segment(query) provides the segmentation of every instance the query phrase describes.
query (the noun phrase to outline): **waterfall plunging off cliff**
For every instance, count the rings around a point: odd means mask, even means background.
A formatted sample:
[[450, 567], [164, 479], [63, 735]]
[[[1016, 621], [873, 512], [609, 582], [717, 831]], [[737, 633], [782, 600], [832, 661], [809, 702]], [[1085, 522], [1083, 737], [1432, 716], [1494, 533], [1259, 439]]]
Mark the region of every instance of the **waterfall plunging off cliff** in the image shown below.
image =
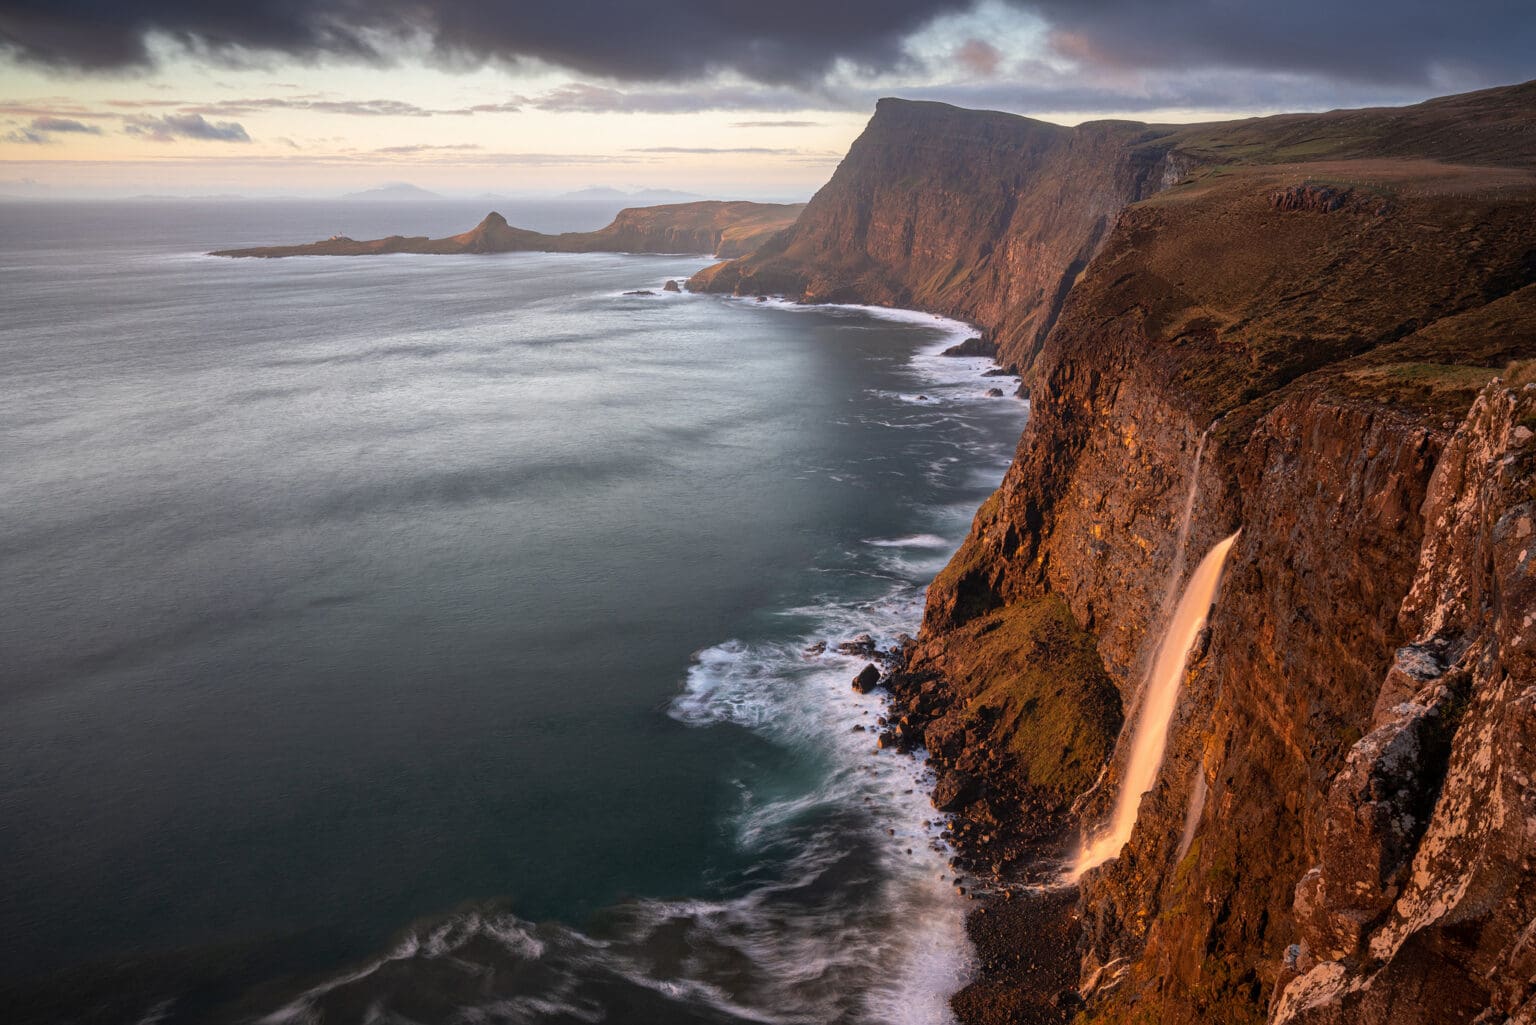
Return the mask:
[[1210, 430], [1209, 426], [1203, 431], [1198, 440], [1185, 501], [1176, 538], [1174, 559], [1169, 573], [1168, 582], [1160, 611], [1160, 618], [1165, 624], [1175, 598], [1183, 573], [1186, 561], [1188, 536], [1195, 502], [1198, 494], [1199, 476], [1205, 446]]
[[1221, 581], [1226, 557], [1237, 536], [1236, 532], [1214, 546], [1195, 569], [1166, 628], [1144, 690], [1133, 733], [1129, 757], [1111, 818], [1102, 830], [1087, 841], [1067, 877], [1074, 882], [1087, 871], [1117, 856], [1132, 833], [1142, 797], [1154, 784], [1164, 756], [1167, 737], [1189, 653], [1204, 626]]

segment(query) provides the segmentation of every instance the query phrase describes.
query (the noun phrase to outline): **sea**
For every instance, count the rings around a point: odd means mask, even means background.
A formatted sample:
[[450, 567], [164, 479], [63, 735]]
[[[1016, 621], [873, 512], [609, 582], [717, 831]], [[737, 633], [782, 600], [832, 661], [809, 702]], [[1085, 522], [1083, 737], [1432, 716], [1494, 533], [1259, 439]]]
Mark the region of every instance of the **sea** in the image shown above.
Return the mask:
[[[941, 1023], [975, 966], [920, 757], [876, 748], [882, 694], [858, 695], [849, 681], [869, 660], [836, 647], [867, 632], [881, 648], [918, 629], [924, 591], [1006, 469], [1028, 408], [983, 360], [939, 356], [971, 329], [927, 314], [662, 292], [711, 261], [697, 255], [531, 254], [226, 260], [208, 250], [349, 235], [454, 234], [481, 219], [484, 203], [145, 202], [0, 204], [0, 998], [8, 1022]], [[615, 210], [587, 202], [502, 206], [512, 223], [547, 231], [599, 228]]]

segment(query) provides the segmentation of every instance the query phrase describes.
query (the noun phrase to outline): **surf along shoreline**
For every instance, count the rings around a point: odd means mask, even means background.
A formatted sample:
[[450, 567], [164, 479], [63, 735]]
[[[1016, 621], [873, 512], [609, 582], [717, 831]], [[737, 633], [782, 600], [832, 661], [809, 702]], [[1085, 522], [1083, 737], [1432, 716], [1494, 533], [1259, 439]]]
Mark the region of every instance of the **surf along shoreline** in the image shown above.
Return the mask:
[[[918, 643], [914, 637], [933, 578], [924, 581], [909, 630], [888, 638], [884, 648], [864, 630], [841, 642], [845, 674], [855, 691], [867, 690], [881, 709], [869, 727], [856, 722], [850, 729], [870, 741], [873, 752], [913, 759], [922, 767], [917, 784], [924, 802], [909, 814], [922, 816], [931, 847], [948, 867], [939, 877], [963, 908], [967, 943], [965, 976], [945, 996], [960, 1020], [1007, 1020], [1018, 994], [1028, 994], [1033, 1005], [1057, 1008], [1065, 1021], [1077, 1005], [1076, 886], [1061, 886], [1047, 869], [1076, 837], [1065, 818], [1031, 802], [1004, 802], [990, 818], [968, 818], [948, 809], [961, 798], [1010, 784], [985, 763], [969, 774], [966, 793], [945, 792], [941, 781], [971, 750], [946, 751], [947, 744], [927, 744], [922, 724], [958, 707], [960, 701], [937, 680], [908, 672], [908, 659]], [[1029, 407], [1019, 379], [987, 353], [983, 328], [927, 311], [865, 304], [803, 303], [781, 296], [728, 296], [726, 301], [761, 304], [788, 310], [846, 310], [881, 319], [944, 327], [947, 337], [916, 352], [912, 369], [938, 384], [967, 377], [988, 395], [1006, 394], [1026, 404], [1018, 429], [1021, 437]], [[1008, 863], [997, 862], [994, 840], [1001, 835], [1019, 843]], [[947, 562], [963, 537], [943, 539]], [[878, 682], [871, 684], [869, 668], [878, 670]]]
[[[901, 735], [898, 696], [885, 686], [856, 690], [850, 682], [873, 663], [888, 685], [900, 678], [934, 573], [963, 542], [976, 492], [1000, 483], [1029, 407], [1000, 394], [990, 357], [941, 355], [979, 332], [970, 324], [924, 312], [885, 307], [795, 303], [732, 297], [774, 316], [796, 312], [891, 321], [938, 330], [940, 339], [917, 343], [901, 364], [899, 405], [943, 417], [974, 403], [1019, 414], [979, 459], [956, 443], [937, 472], [955, 482], [965, 473], [964, 498], [937, 511], [913, 505], [909, 536], [852, 541], [865, 554], [831, 573], [864, 572], [890, 558], [896, 566], [878, 585], [801, 608], [765, 609], [797, 623], [765, 640], [726, 639], [695, 652], [680, 691], [664, 711], [686, 727], [733, 724], [828, 761], [810, 792], [757, 796], [722, 822], [748, 850], [788, 842], [800, 848], [783, 860], [784, 878], [755, 881], [711, 899], [638, 899], [609, 909], [598, 929], [525, 921], [508, 908], [480, 907], [413, 923], [387, 953], [294, 994], [262, 1020], [287, 1022], [377, 999], [387, 1001], [428, 962], [464, 962], [511, 979], [510, 964], [568, 979], [576, 991], [539, 996], [573, 1007], [589, 1006], [579, 994], [597, 971], [734, 1018], [812, 1020], [825, 1010], [895, 1025], [954, 1022], [951, 998], [975, 983], [982, 965], [975, 939], [963, 843], [931, 805], [935, 777], [923, 748]], [[757, 979], [743, 995], [718, 987], [709, 972], [652, 975], [645, 959], [671, 949], [674, 931], [693, 949], [733, 951], [758, 961]], [[934, 431], [929, 415], [876, 428]], [[687, 299], [664, 292], [645, 302]], [[849, 884], [849, 869], [865, 877]]]
[[[1027, 1014], [1032, 1021], [1068, 1021], [1081, 1005], [1076, 951], [1081, 930], [1077, 885], [1065, 882], [1058, 869], [1078, 840], [1070, 816], [1019, 793], [995, 753], [964, 732], [929, 728], [948, 713], [986, 716], [990, 709], [968, 706], [931, 672], [913, 673], [907, 667], [917, 639], [904, 632], [886, 649], [865, 648], [880, 673], [874, 692], [883, 706], [874, 738], [876, 749], [922, 759], [922, 793], [931, 803], [925, 822], [932, 822], [932, 848], [946, 859], [949, 871], [941, 878], [964, 903], [969, 966], [966, 980], [948, 995], [953, 1013], [966, 1022], [1005, 1022]], [[991, 368], [979, 381], [1009, 385], [1024, 397], [1018, 375], [996, 373], [1004, 368], [991, 356], [944, 356], [943, 350], [986, 334], [977, 326], [926, 311], [861, 304], [802, 303], [780, 296], [731, 296], [730, 301], [767, 303], [792, 309], [846, 309], [908, 322], [944, 324], [953, 336], [917, 355]], [[1002, 792], [1011, 800], [972, 802], [974, 796]]]

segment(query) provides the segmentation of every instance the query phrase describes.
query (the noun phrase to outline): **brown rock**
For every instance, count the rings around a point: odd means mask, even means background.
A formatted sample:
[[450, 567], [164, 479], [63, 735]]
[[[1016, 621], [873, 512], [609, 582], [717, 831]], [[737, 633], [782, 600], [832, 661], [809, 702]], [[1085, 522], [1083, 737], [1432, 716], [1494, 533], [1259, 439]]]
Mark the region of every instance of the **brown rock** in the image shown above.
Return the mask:
[[979, 782], [973, 777], [963, 773], [950, 771], [941, 774], [934, 786], [932, 794], [932, 803], [939, 811], [952, 811], [967, 803], [978, 792]]
[[852, 682], [853, 689], [862, 694], [872, 690], [878, 685], [880, 678], [880, 670], [873, 664], [869, 664], [855, 676]]

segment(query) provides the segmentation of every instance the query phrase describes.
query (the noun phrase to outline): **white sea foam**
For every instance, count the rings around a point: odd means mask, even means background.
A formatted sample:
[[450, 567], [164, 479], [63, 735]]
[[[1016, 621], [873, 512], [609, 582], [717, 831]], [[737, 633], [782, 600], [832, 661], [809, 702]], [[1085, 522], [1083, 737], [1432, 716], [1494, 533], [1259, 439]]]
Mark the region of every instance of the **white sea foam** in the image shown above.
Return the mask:
[[[787, 745], [831, 751], [835, 762], [824, 783], [812, 793], [746, 808], [738, 825], [738, 841], [749, 847], [778, 835], [784, 824], [822, 807], [865, 811], [885, 834], [877, 847], [883, 874], [882, 904], [889, 909], [879, 956], [869, 962], [861, 1020], [904, 1023], [953, 1021], [947, 996], [962, 986], [973, 970], [974, 956], [964, 930], [964, 906], [945, 882], [949, 851], [938, 835], [940, 826], [926, 796], [931, 779], [921, 752], [915, 757], [875, 749], [872, 728], [886, 706], [882, 693], [858, 694], [848, 682], [868, 659], [839, 652], [835, 643], [867, 632], [882, 649], [896, 644], [899, 634], [914, 631], [922, 615], [923, 581], [938, 569], [963, 536], [972, 510], [929, 510], [951, 536], [930, 532], [863, 541], [878, 565], [901, 580], [873, 601], [828, 601], [783, 612], [814, 624], [809, 632], [792, 640], [751, 644], [732, 639], [699, 652], [670, 711], [674, 718], [697, 726], [732, 722]], [[957, 403], [983, 397], [987, 386], [1013, 387], [1007, 380], [980, 377], [990, 359], [941, 356], [944, 349], [976, 333], [970, 325], [913, 311], [857, 306], [802, 306], [769, 299], [775, 309], [853, 315], [938, 326], [945, 334], [912, 357], [909, 369], [922, 389], [887, 396], [930, 408], [936, 415], [919, 423], [888, 422], [890, 429], [930, 429], [941, 419], [954, 426]], [[947, 481], [965, 452], [935, 457], [920, 471]], [[995, 484], [1007, 460], [976, 469]], [[817, 938], [818, 952], [801, 952], [818, 963], [826, 957], [825, 937]], [[833, 642], [820, 652], [812, 645]]]
[[935, 534], [917, 534], [891, 539], [867, 539], [864, 543], [871, 546], [885, 548], [942, 548], [951, 544], [950, 540]]
[[[914, 628], [921, 611], [921, 590], [905, 583], [873, 601], [840, 603], [785, 610], [789, 616], [813, 616], [817, 629], [791, 642], [753, 645], [732, 641], [700, 651], [672, 711], [675, 718], [695, 724], [729, 722], [751, 728], [782, 743], [832, 751], [835, 763], [827, 778], [814, 792], [747, 808], [738, 824], [738, 841], [749, 847], [779, 835], [785, 823], [817, 810], [857, 812], [882, 833], [875, 843], [882, 877], [880, 903], [885, 910], [878, 931], [863, 939], [865, 1002], [860, 1020], [933, 1023], [951, 1020], [946, 998], [968, 978], [973, 958], [964, 934], [964, 907], [941, 879], [947, 872], [947, 854], [926, 797], [930, 779], [921, 753], [914, 757], [875, 749], [873, 728], [886, 703], [879, 693], [860, 695], [848, 683], [867, 660], [834, 649], [809, 657], [804, 649], [817, 640], [844, 640], [864, 631], [882, 648], [894, 644], [899, 633]], [[816, 946], [849, 942], [835, 934], [808, 938]], [[822, 948], [799, 953], [823, 964], [830, 954]], [[948, 544], [941, 536], [914, 537], [921, 544]]]
[[[744, 784], [729, 834], [748, 860], [759, 851], [773, 872], [721, 900], [637, 900], [610, 910], [606, 924], [586, 933], [562, 926], [535, 926], [507, 913], [468, 913], [416, 929], [385, 957], [309, 991], [265, 1020], [273, 1024], [316, 1021], [355, 984], [383, 1014], [414, 977], [385, 977], [404, 961], [448, 962], [463, 972], [474, 997], [458, 1007], [464, 1020], [537, 1021], [555, 1016], [598, 1021], [616, 984], [741, 1021], [783, 1023], [855, 1022], [932, 1025], [954, 1022], [947, 998], [969, 980], [976, 963], [964, 926], [966, 906], [947, 881], [949, 853], [927, 796], [932, 780], [923, 752], [907, 755], [876, 748], [876, 721], [888, 707], [882, 691], [858, 694], [849, 683], [869, 659], [837, 651], [837, 643], [867, 632], [881, 650], [892, 647], [921, 620], [924, 582], [960, 542], [973, 510], [957, 506], [919, 510], [926, 532], [866, 539], [845, 553], [853, 564], [807, 569], [887, 582], [883, 592], [859, 598], [830, 597], [779, 611], [799, 635], [757, 641], [725, 640], [696, 653], [668, 715], [694, 727], [739, 726], [790, 750], [811, 752], [829, 767], [811, 788], [785, 796], [757, 794]], [[909, 368], [939, 417], [952, 418], [987, 361], [938, 357], [937, 352], [974, 332], [966, 325], [909, 311], [843, 306], [851, 314], [944, 326], [946, 337], [914, 358]], [[967, 453], [938, 455], [917, 471], [949, 482]], [[496, 992], [499, 980], [521, 979], [517, 993]], [[999, 463], [990, 463], [990, 483], [1000, 475]]]

